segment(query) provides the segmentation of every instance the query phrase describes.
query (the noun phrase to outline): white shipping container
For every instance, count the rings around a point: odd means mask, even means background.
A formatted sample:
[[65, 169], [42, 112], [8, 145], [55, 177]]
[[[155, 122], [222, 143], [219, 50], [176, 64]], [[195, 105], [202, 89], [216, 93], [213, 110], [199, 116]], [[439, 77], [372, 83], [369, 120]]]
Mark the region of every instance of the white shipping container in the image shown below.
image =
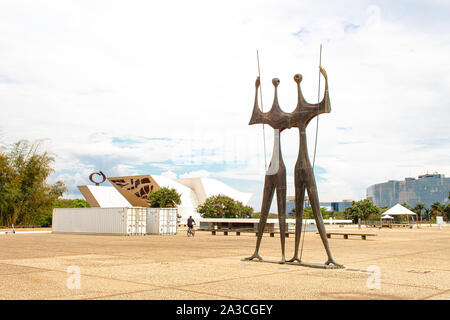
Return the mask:
[[99, 234], [134, 235], [144, 235], [147, 230], [147, 208], [136, 207], [130, 208], [125, 207], [123, 208], [57, 208], [53, 209], [52, 228], [53, 233], [76, 233]]
[[177, 230], [177, 208], [149, 208], [147, 216], [147, 234], [158, 234], [162, 235], [167, 234], [176, 234]]

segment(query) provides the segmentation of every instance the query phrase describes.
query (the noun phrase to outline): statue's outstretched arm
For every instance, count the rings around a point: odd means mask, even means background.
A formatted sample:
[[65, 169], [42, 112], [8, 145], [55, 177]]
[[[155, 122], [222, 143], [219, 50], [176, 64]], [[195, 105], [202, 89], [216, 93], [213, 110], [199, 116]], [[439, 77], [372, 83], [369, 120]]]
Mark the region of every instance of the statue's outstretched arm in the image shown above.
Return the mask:
[[255, 95], [254, 106], [251, 118], [249, 123], [250, 125], [260, 123], [264, 123], [264, 117], [262, 112], [259, 107], [258, 100], [258, 93], [260, 86], [260, 77], [258, 76], [255, 82]]
[[297, 105], [306, 105], [308, 104], [304, 98], [301, 89], [300, 84], [302, 80], [302, 75], [300, 74], [295, 74], [294, 77], [294, 81], [295, 81], [297, 85], [297, 89], [298, 97]]
[[322, 101], [320, 102], [319, 107], [320, 113], [327, 113], [331, 112], [331, 106], [329, 97], [328, 84], [328, 80], [326, 70], [321, 66], [319, 66], [320, 73], [321, 73], [325, 80], [325, 84], [324, 97]]
[[318, 104], [312, 104], [307, 102], [304, 97], [301, 90], [300, 84], [302, 80], [302, 75], [297, 73], [294, 77], [294, 81], [297, 83], [298, 99], [297, 105], [305, 107], [315, 109], [321, 113], [325, 113], [330, 111], [325, 107], [330, 106], [329, 100], [328, 85], [328, 81], [327, 74], [325, 70], [321, 65], [319, 68], [320, 72], [325, 79], [325, 92], [323, 100]]
[[255, 98], [254, 107], [257, 107], [259, 110], [258, 99], [258, 93], [260, 85], [260, 77], [258, 76], [255, 82]]

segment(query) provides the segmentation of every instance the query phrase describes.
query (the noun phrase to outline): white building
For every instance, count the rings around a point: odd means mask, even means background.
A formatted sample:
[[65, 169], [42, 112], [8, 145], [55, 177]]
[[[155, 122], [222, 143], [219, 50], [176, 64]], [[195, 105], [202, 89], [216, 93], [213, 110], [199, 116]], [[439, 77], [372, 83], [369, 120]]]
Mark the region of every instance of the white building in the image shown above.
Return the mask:
[[253, 194], [241, 192], [217, 180], [209, 178], [192, 178], [172, 179], [164, 176], [156, 175], [141, 175], [139, 176], [133, 176], [117, 177], [107, 178], [114, 187], [98, 186], [78, 186], [78, 188], [91, 207], [148, 207], [147, 196], [149, 192], [157, 190], [162, 187], [174, 188], [181, 196], [181, 203], [178, 207], [178, 213], [181, 217], [181, 221], [185, 222], [190, 215], [198, 221], [200, 217], [196, 210], [199, 205], [203, 204], [208, 197], [221, 194], [232, 198], [246, 205]]

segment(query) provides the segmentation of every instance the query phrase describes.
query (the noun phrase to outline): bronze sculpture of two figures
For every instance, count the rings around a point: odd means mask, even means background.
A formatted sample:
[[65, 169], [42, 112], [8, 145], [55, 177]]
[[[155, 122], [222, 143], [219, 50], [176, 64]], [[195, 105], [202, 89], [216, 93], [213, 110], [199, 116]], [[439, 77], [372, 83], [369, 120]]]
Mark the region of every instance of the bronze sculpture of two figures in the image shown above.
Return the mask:
[[[261, 112], [258, 103], [258, 92], [260, 85], [260, 78], [256, 79], [255, 101], [252, 115], [249, 125], [256, 124], [266, 124], [274, 128], [274, 145], [272, 157], [269, 167], [266, 171], [261, 212], [256, 247], [254, 254], [244, 260], [262, 259], [259, 254], [259, 250], [268, 215], [275, 190], [277, 195], [278, 214], [282, 256], [280, 263], [293, 262], [301, 263], [298, 254], [302, 225], [302, 218], [305, 189], [307, 190], [312, 209], [320, 236], [328, 257], [325, 266], [338, 268], [343, 267], [334, 261], [330, 250], [320, 209], [318, 194], [312, 166], [309, 159], [306, 141], [306, 127], [312, 119], [322, 113], [330, 113], [331, 109], [328, 90], [328, 82], [327, 75], [324, 69], [320, 66], [320, 72], [325, 79], [325, 91], [323, 100], [317, 104], [311, 104], [306, 102], [302, 94], [300, 86], [303, 77], [298, 73], [294, 77], [298, 92], [298, 103], [294, 111], [290, 113], [283, 112], [278, 104], [277, 89], [280, 81], [276, 78], [272, 80], [275, 90], [273, 105], [269, 112]], [[286, 262], [285, 253], [286, 215], [286, 169], [283, 161], [280, 144], [280, 135], [282, 130], [298, 127], [299, 133], [299, 151], [294, 173], [295, 185], [295, 209], [296, 223], [294, 257]]]

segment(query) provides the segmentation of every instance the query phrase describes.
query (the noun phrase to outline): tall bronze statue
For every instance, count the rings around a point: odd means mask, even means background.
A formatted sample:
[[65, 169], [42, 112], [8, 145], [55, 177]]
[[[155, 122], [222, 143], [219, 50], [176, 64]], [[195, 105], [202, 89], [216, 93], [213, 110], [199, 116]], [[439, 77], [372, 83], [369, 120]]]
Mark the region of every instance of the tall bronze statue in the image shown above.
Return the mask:
[[260, 80], [258, 76], [255, 85], [255, 102], [252, 116], [249, 125], [262, 123], [270, 125], [274, 130], [274, 145], [271, 162], [266, 172], [264, 186], [260, 220], [258, 227], [258, 232], [256, 248], [254, 254], [246, 260], [252, 260], [256, 258], [261, 261], [262, 259], [259, 254], [259, 250], [268, 215], [274, 194], [276, 189], [277, 199], [278, 215], [280, 230], [282, 257], [281, 262], [285, 263], [285, 245], [286, 223], [286, 170], [282, 156], [280, 142], [280, 135], [283, 130], [287, 128], [283, 120], [288, 114], [282, 111], [279, 106], [277, 95], [277, 88], [280, 81], [276, 78], [272, 80], [275, 90], [273, 105], [270, 111], [266, 113], [261, 112], [258, 103], [258, 91], [260, 84]]
[[[294, 79], [297, 84], [298, 96], [298, 101], [296, 109], [291, 113], [286, 113], [281, 110], [278, 104], [277, 93], [278, 79], [273, 80], [275, 87], [275, 96], [274, 103], [271, 110], [266, 113], [262, 113], [259, 109], [257, 102], [257, 93], [255, 99], [255, 104], [250, 124], [262, 123], [267, 124], [280, 131], [294, 127], [299, 128], [299, 152], [294, 172], [295, 182], [296, 221], [295, 242], [294, 257], [287, 262], [301, 262], [298, 256], [298, 252], [302, 227], [302, 219], [305, 190], [309, 193], [308, 194], [318, 230], [327, 254], [328, 258], [325, 265], [338, 268], [342, 266], [333, 260], [326, 235], [326, 232], [321, 213], [316, 183], [312, 166], [309, 159], [306, 141], [306, 128], [310, 121], [321, 113], [330, 113], [331, 111], [328, 88], [328, 81], [326, 71], [320, 66], [320, 71], [325, 79], [325, 92], [323, 100], [317, 104], [313, 104], [307, 103], [302, 94], [300, 86], [302, 79], [300, 74], [295, 74]], [[261, 240], [267, 218], [267, 215], [273, 195], [273, 190], [270, 186], [275, 185], [275, 183], [284, 182], [284, 193], [280, 191], [280, 198], [277, 193], [278, 207], [283, 209], [281, 216], [279, 211], [280, 232], [282, 251], [282, 262], [285, 262], [284, 256], [285, 238], [285, 206], [281, 206], [280, 203], [286, 204], [285, 173], [285, 168], [281, 158], [281, 151], [279, 157], [281, 165], [275, 176], [271, 176], [266, 173], [264, 192], [256, 249], [254, 255], [246, 259], [251, 261], [255, 258], [262, 260], [258, 253]], [[256, 92], [259, 89], [259, 76], [256, 81]], [[274, 160], [273, 154], [271, 165]], [[277, 141], [279, 145], [279, 136]]]
[[300, 85], [303, 77], [299, 74], [294, 75], [294, 79], [297, 84], [298, 96], [298, 103], [296, 108], [290, 115], [290, 121], [293, 127], [299, 128], [299, 151], [294, 173], [295, 190], [296, 216], [296, 223], [295, 242], [294, 257], [288, 261], [295, 262], [293, 261], [301, 262], [298, 256], [299, 245], [302, 228], [302, 219], [305, 190], [307, 190], [317, 227], [328, 257], [325, 265], [333, 265], [337, 267], [342, 267], [340, 264], [336, 263], [332, 257], [320, 208], [318, 193], [313, 170], [309, 159], [307, 146], [306, 133], [306, 128], [310, 121], [321, 113], [330, 113], [331, 109], [328, 88], [328, 81], [326, 71], [320, 66], [320, 71], [325, 79], [325, 90], [323, 100], [317, 104], [311, 104], [306, 101], [303, 96]]

